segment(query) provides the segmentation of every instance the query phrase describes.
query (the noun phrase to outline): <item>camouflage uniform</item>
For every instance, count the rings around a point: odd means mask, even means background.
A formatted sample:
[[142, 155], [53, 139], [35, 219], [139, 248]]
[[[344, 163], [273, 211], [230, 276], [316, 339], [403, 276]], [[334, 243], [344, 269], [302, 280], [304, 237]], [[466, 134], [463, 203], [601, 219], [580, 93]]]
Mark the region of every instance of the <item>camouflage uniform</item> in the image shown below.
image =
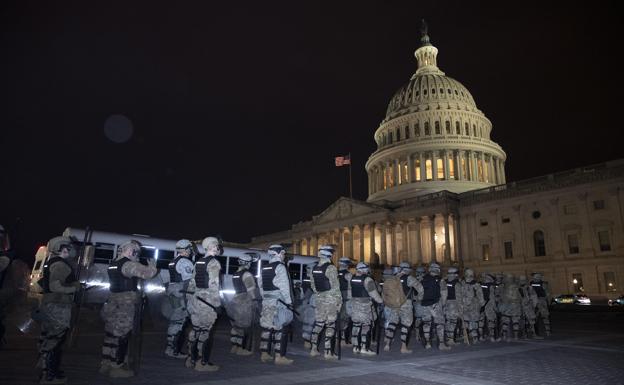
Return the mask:
[[350, 308], [349, 310], [350, 304], [348, 306], [348, 286], [351, 279], [352, 275], [346, 267], [339, 270], [338, 273], [338, 278], [342, 299], [342, 304], [339, 315], [340, 319], [341, 332], [342, 334], [341, 338], [343, 343], [348, 344], [350, 343], [349, 335], [350, 329], [350, 315], [352, 310]]
[[430, 267], [429, 272], [423, 279], [422, 284], [424, 291], [424, 295], [421, 301], [421, 305], [423, 313], [423, 330], [427, 349], [431, 348], [431, 336], [432, 320], [435, 324], [440, 350], [446, 350], [450, 349], [444, 342], [445, 321], [443, 309], [446, 303], [447, 293], [446, 285], [443, 285], [439, 276], [440, 272], [439, 265], [435, 264], [437, 268]]
[[464, 276], [464, 280], [461, 284], [460, 290], [461, 292], [460, 296], [462, 300], [462, 319], [473, 343], [477, 342], [479, 338], [478, 332], [478, 328], [480, 316], [480, 309], [486, 304], [483, 296], [483, 292], [480, 284], [474, 280], [474, 274], [471, 269], [466, 269]]
[[304, 341], [304, 348], [311, 349], [311, 336], [315, 320], [315, 311], [316, 306], [314, 294], [310, 286], [309, 282], [304, 282], [302, 302], [298, 309], [300, 316], [300, 320], [302, 324], [302, 337]]
[[[420, 340], [421, 330], [423, 321], [424, 311], [421, 304], [422, 297], [421, 293], [425, 294], [423, 290], [423, 292], [419, 292], [418, 296], [413, 298], [412, 305], [413, 303], [414, 317], [414, 325], [415, 333], [417, 340]], [[422, 280], [427, 271], [422, 267], [418, 267], [416, 270], [416, 274], [415, 279], [420, 283], [422, 288]]]
[[43, 290], [43, 296], [39, 310], [41, 318], [41, 334], [39, 348], [39, 365], [42, 369], [41, 384], [65, 383], [65, 379], [59, 368], [62, 354], [62, 347], [70, 327], [74, 293], [81, 287], [74, 274], [73, 268], [66, 260], [69, 256], [69, 250], [64, 245], [62, 250], [51, 253], [43, 268], [43, 278], [39, 283]]
[[550, 336], [550, 318], [548, 306], [551, 300], [550, 296], [550, 292], [548, 283], [542, 280], [541, 274], [537, 273], [538, 274], [533, 273], [533, 278], [530, 283], [537, 295], [538, 299], [536, 310], [536, 315], [537, 319], [541, 319], [543, 323], [545, 331], [545, 336]]
[[262, 353], [261, 360], [266, 363], [272, 359], [270, 352], [272, 346], [275, 352], [275, 363], [279, 365], [286, 365], [293, 362], [285, 357], [287, 346], [287, 334], [283, 329], [293, 321], [293, 313], [291, 308], [293, 304], [293, 297], [291, 289], [291, 280], [286, 266], [283, 261], [285, 250], [279, 245], [274, 245], [269, 248], [270, 259], [269, 264], [263, 267], [259, 285], [262, 298], [262, 308], [260, 320], [260, 325], [262, 329], [260, 348]]
[[181, 353], [181, 349], [184, 342], [184, 330], [189, 320], [189, 316], [186, 304], [186, 295], [182, 292], [188, 290], [188, 286], [193, 272], [193, 263], [188, 256], [178, 255], [169, 265], [170, 281], [167, 286], [166, 293], [170, 302], [172, 311], [169, 317], [169, 323], [167, 331], [167, 347], [165, 353], [166, 355], [177, 358], [187, 358], [186, 354]]
[[534, 337], [535, 325], [536, 318], [535, 309], [538, 303], [538, 298], [536, 293], [532, 286], [528, 285], [526, 276], [521, 276], [519, 279], [519, 292], [521, 297], [522, 311], [521, 319], [524, 325], [524, 337], [529, 338]]
[[232, 278], [234, 288], [236, 293], [230, 302], [227, 306], [227, 312], [232, 325], [230, 333], [230, 339], [232, 346], [231, 352], [241, 355], [247, 355], [251, 354], [251, 347], [254, 341], [248, 340], [249, 332], [253, 325], [254, 318], [256, 311], [256, 293], [257, 287], [255, 279], [253, 275], [249, 270], [247, 265], [241, 265]]
[[504, 279], [501, 292], [501, 302], [499, 306], [502, 318], [502, 324], [501, 337], [508, 341], [510, 340], [509, 327], [511, 322], [514, 339], [518, 339], [519, 327], [519, 323], [522, 310], [521, 298], [520, 295], [519, 288], [514, 279], [513, 275], [507, 274]]
[[154, 277], [157, 273], [155, 261], [151, 258], [146, 266], [138, 262], [138, 250], [136, 254], [128, 253], [124, 250], [131, 250], [131, 245], [126, 249], [124, 244], [120, 255], [109, 265], [108, 271], [111, 294], [103, 306], [101, 312], [104, 322], [105, 335], [102, 350], [102, 358], [100, 373], [107, 374], [112, 377], [129, 377], [135, 375], [132, 371], [123, 367], [126, 361], [130, 335], [134, 327], [136, 307], [141, 305], [142, 297], [137, 287], [138, 279], [148, 279]]
[[485, 341], [486, 327], [489, 335], [492, 342], [496, 341], [495, 333], [497, 316], [496, 313], [496, 303], [494, 291], [494, 277], [488, 274], [483, 273], [481, 276], [481, 281], [480, 283], [485, 304], [480, 309], [479, 321], [480, 339]]
[[422, 298], [424, 291], [420, 282], [413, 276], [409, 275], [410, 268], [408, 272], [400, 271], [397, 275], [401, 283], [406, 300], [397, 310], [386, 306], [387, 314], [387, 326], [386, 330], [384, 351], [389, 351], [397, 326], [401, 326], [401, 353], [411, 353], [412, 351], [407, 348], [409, 330], [413, 323], [414, 317], [412, 299], [416, 297], [418, 301]]
[[462, 306], [461, 285], [458, 279], [457, 273], [452, 274], [449, 270], [449, 276], [441, 281], [441, 285], [447, 289], [447, 298], [444, 306], [445, 330], [446, 343], [450, 346], [455, 344], [454, 338], [458, 320], [463, 312]]
[[187, 297], [188, 309], [192, 326], [192, 330], [189, 335], [189, 356], [186, 362], [187, 367], [200, 371], [213, 371], [218, 370], [219, 366], [209, 363], [211, 346], [211, 330], [218, 317], [217, 309], [221, 306], [220, 292], [220, 278], [221, 266], [216, 256], [219, 252], [207, 250], [205, 256], [197, 260], [189, 285]]
[[332, 343], [335, 333], [335, 326], [338, 314], [342, 306], [342, 297], [338, 280], [338, 273], [336, 268], [327, 257], [321, 256], [318, 264], [313, 268], [313, 276], [311, 282], [312, 289], [314, 293], [316, 303], [315, 322], [311, 337], [311, 342], [312, 346], [311, 355], [315, 356], [319, 354], [317, 346], [319, 336], [325, 328], [325, 337], [324, 346], [326, 359], [332, 359], [337, 358], [332, 352]]
[[348, 299], [351, 311], [352, 327], [351, 336], [354, 353], [359, 353], [367, 355], [373, 355], [376, 354], [369, 349], [371, 327], [374, 320], [374, 311], [372, 300], [381, 305], [383, 301], [377, 290], [374, 280], [364, 272], [358, 271], [355, 276], [351, 276], [348, 292]]
[[500, 273], [496, 273], [493, 287], [493, 291], [495, 303], [495, 308], [496, 316], [495, 320], [496, 338], [499, 342], [501, 338], [502, 326], [502, 315], [501, 310], [502, 300], [503, 282], [504, 274]]

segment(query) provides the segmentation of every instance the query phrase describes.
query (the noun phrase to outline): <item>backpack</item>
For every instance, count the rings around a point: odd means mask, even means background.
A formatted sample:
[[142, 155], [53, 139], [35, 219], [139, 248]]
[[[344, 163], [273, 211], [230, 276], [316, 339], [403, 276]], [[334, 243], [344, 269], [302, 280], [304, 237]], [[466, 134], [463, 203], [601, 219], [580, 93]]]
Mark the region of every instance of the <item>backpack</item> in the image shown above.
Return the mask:
[[400, 308], [402, 304], [406, 301], [406, 297], [404, 292], [399, 278], [395, 276], [384, 277], [383, 290], [382, 295], [385, 306], [392, 308]]

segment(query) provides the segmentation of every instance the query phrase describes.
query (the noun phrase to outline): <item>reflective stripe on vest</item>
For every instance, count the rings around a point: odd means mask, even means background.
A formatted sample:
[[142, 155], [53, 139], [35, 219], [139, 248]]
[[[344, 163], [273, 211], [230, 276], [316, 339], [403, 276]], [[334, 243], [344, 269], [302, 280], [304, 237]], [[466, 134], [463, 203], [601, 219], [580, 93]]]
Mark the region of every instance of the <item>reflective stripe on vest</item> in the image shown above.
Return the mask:
[[319, 292], [329, 291], [331, 288], [330, 282], [326, 275], [326, 271], [329, 266], [333, 264], [327, 263], [322, 265], [316, 265], [312, 271], [316, 290]]
[[366, 279], [365, 275], [361, 277], [353, 277], [350, 282], [351, 283], [352, 297], [355, 298], [361, 298], [370, 297], [370, 296], [364, 285]]
[[122, 272], [123, 265], [131, 260], [125, 257], [113, 262], [109, 266], [107, 270], [109, 278], [110, 286], [110, 291], [114, 293], [126, 292], [131, 291], [137, 291], [137, 286], [138, 278], [136, 277], [129, 278], [123, 275]]

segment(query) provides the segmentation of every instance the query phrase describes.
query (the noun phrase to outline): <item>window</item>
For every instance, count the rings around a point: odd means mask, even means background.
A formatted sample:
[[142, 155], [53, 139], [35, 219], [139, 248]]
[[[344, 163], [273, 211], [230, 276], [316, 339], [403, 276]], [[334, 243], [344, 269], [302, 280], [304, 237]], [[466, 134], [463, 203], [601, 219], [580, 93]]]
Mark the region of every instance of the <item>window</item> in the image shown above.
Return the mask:
[[545, 250], [545, 246], [544, 233], [539, 230], [534, 232], [533, 236], [534, 244], [534, 248], [535, 256], [544, 256], [546, 255]]
[[426, 174], [426, 180], [432, 180], [433, 178], [432, 164], [432, 160], [431, 159], [427, 159], [425, 162]]
[[418, 137], [420, 136], [420, 130], [419, 123], [417, 122], [414, 127], [415, 136]]
[[94, 253], [94, 263], [102, 263], [109, 264], [113, 258], [114, 254], [115, 245], [111, 244], [103, 243], [96, 243]]
[[508, 217], [502, 217], [501, 221], [503, 222], [501, 223], [510, 223], [510, 218]]
[[477, 125], [473, 124], [473, 135], [476, 136], [477, 136], [477, 133], [476, 126]]
[[414, 161], [415, 173], [416, 181], [421, 181], [421, 168], [420, 159], [418, 159]]
[[460, 122], [458, 121], [456, 121], [455, 126], [456, 134], [459, 135], [461, 134]]
[[605, 204], [604, 200], [595, 200], [597, 201], [593, 201], [593, 204], [594, 210], [601, 210], [605, 208]]
[[432, 88], [431, 93], [434, 94], [435, 94], [435, 88]]
[[455, 163], [453, 159], [449, 159], [449, 179], [455, 179]]
[[233, 275], [238, 269], [239, 267], [239, 261], [237, 257], [229, 257], [228, 270], [227, 274]]
[[564, 208], [564, 214], [567, 215], [573, 215], [577, 213], [577, 206], [573, 204], [569, 204], [571, 205], [565, 205]]
[[598, 238], [600, 247], [600, 251], [610, 251], [611, 249], [609, 236], [609, 232], [605, 230], [598, 232]]
[[444, 92], [443, 88], [440, 88], [439, 91], [442, 95]]
[[425, 95], [426, 97], [427, 93], [427, 89], [424, 89], [423, 91], [423, 95]]
[[392, 144], [393, 142], [393, 134], [394, 133], [390, 132], [388, 134], [388, 144]]
[[430, 127], [429, 122], [425, 122], [424, 125], [424, 134], [427, 135], [431, 135], [430, 132]]
[[505, 259], [512, 259], [513, 257], [513, 252], [512, 241], [505, 241], [504, 244]]
[[437, 179], [439, 180], [443, 180], [445, 179], [444, 170], [444, 164], [443, 159], [439, 158], [437, 160], [436, 158], [437, 172]]
[[396, 140], [397, 142], [401, 140], [400, 131], [400, 130], [398, 127], [396, 130]]
[[582, 274], [578, 273], [576, 274], [572, 274], [572, 281], [574, 289], [574, 292], [584, 292]]
[[301, 280], [301, 266], [303, 265], [296, 263], [289, 263], [288, 268], [290, 275], [292, 280], [296, 280], [297, 281]]
[[419, 96], [420, 90], [416, 90], [416, 91], [415, 95], [418, 96]]
[[541, 212], [536, 210], [537, 211], [533, 211], [532, 214], [533, 219], [539, 219], [541, 216]]
[[579, 240], [578, 235], [579, 234], [576, 233], [572, 234], [568, 234], [567, 239], [568, 240], [569, 254], [578, 254], [579, 252]]
[[435, 127], [435, 133], [436, 135], [440, 135], [441, 134], [440, 123], [441, 122], [437, 121], [434, 123]]
[[43, 261], [44, 260], [40, 260], [38, 261], [37, 261], [35, 265], [33, 270], [38, 271], [41, 266], [41, 265]]
[[483, 261], [489, 261], [490, 257], [490, 249], [489, 244], [483, 244], [482, 247], [482, 255]]
[[450, 121], [445, 121], [445, 126], [446, 134], [451, 134], [451, 125]]
[[606, 292], [617, 292], [615, 278], [615, 273], [613, 272], [604, 272], [604, 276], [605, 288]]
[[409, 125], [405, 127], [405, 131], [404, 135], [405, 139], [409, 139], [410, 135], [410, 132]]
[[447, 93], [450, 94], [452, 93], [450, 87], [448, 90], [447, 88]]
[[466, 121], [465, 126], [465, 135], [468, 136], [469, 136], [469, 125]]
[[480, 225], [482, 226], [486, 226], [488, 225], [488, 221], [485, 219], [480, 219]]
[[408, 166], [407, 161], [400, 166], [401, 168], [401, 184], [409, 183], [408, 182]]
[[382, 145], [386, 145], [386, 136], [384, 133], [382, 136]]

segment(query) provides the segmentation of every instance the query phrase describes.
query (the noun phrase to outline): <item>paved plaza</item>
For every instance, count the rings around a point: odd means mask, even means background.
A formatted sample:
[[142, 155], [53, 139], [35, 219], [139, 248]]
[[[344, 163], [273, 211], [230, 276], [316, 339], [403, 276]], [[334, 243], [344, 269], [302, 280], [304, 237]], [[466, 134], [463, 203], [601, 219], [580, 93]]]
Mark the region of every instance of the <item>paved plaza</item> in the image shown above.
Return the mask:
[[[289, 346], [289, 356], [295, 360], [294, 365], [283, 367], [260, 363], [259, 352], [249, 358], [229, 354], [228, 330], [225, 322], [221, 322], [217, 331], [212, 362], [222, 367], [217, 373], [200, 373], [185, 368], [182, 361], [166, 358], [163, 353], [165, 337], [163, 323], [150, 321], [146, 322], [143, 344], [143, 356], [139, 375], [129, 379], [112, 379], [98, 374], [100, 348], [102, 341], [101, 322], [95, 317], [84, 316], [76, 346], [65, 351], [63, 368], [69, 378], [68, 384], [198, 385], [203, 384], [242, 385], [323, 384], [346, 385], [420, 384], [425, 385], [447, 384], [484, 385], [507, 384], [624, 384], [624, 312], [603, 311], [560, 311], [552, 313], [554, 336], [548, 339], [512, 342], [484, 343], [474, 346], [457, 345], [449, 352], [439, 352], [435, 347], [427, 351], [419, 345], [413, 346], [414, 354], [403, 355], [398, 352], [399, 346], [396, 340], [392, 352], [369, 358], [352, 354], [351, 349], [343, 349], [342, 360], [331, 362], [309, 357], [297, 335]], [[0, 353], [0, 384], [17, 384], [24, 385], [37, 383], [35, 337], [10, 333], [7, 339], [7, 345]]]

